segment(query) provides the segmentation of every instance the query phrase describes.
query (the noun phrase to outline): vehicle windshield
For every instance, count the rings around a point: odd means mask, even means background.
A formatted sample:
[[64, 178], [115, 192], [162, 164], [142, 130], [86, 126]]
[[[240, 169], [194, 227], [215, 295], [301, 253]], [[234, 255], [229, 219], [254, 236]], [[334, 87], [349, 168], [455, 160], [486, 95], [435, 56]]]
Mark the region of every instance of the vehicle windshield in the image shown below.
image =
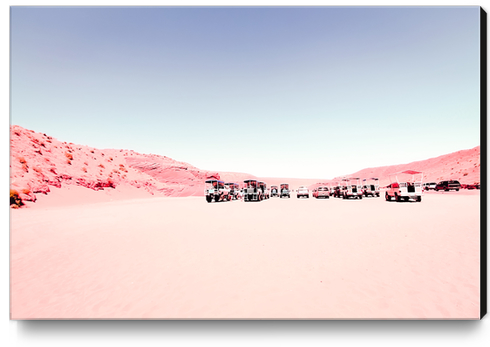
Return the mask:
[[205, 184], [205, 188], [206, 190], [213, 189], [223, 189], [224, 187], [224, 183], [216, 181], [212, 181], [214, 182], [206, 182]]
[[257, 182], [255, 181], [249, 181], [245, 182], [246, 187], [249, 188], [256, 188], [257, 186]]

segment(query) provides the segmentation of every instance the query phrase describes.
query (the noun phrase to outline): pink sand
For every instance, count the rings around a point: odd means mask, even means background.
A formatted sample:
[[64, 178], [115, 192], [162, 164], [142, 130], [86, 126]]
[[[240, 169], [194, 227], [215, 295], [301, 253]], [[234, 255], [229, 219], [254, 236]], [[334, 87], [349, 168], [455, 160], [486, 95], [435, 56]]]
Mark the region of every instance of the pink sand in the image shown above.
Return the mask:
[[27, 208], [11, 211], [11, 319], [78, 318], [317, 318], [340, 319], [348, 318], [479, 319], [479, 228], [479, 191], [424, 194], [422, 203], [390, 203], [381, 198], [360, 200], [272, 199], [258, 203], [247, 203], [240, 201], [207, 204], [202, 197], [173, 198], [167, 197], [146, 198], [135, 191], [95, 191], [73, 186], [69, 192], [63, 188], [52, 192]]

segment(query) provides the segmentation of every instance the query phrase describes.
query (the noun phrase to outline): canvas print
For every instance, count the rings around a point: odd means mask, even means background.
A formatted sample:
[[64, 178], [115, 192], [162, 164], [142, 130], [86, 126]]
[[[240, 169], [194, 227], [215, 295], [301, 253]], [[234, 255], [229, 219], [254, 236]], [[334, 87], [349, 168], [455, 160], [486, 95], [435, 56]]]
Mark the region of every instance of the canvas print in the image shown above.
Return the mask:
[[482, 39], [480, 33], [484, 12], [478, 6], [458, 7], [21, 7], [10, 10], [11, 97], [10, 116], [10, 318], [16, 320], [47, 319], [479, 319], [481, 315], [481, 167], [480, 148]]

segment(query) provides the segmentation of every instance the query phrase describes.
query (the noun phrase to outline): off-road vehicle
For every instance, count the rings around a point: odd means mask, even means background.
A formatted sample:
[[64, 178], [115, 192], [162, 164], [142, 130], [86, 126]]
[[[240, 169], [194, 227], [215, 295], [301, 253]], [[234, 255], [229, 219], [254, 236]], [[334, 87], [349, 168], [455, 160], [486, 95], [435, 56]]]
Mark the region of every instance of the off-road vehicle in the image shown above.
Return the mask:
[[309, 192], [308, 187], [304, 186], [300, 186], [297, 191], [297, 198], [304, 197], [309, 198]]
[[244, 201], [262, 201], [264, 197], [263, 194], [262, 190], [259, 188], [258, 181], [253, 179], [249, 179], [251, 180], [246, 180], [244, 181], [245, 185], [245, 187], [243, 191], [243, 195]]
[[276, 185], [272, 186], [271, 187], [271, 197], [278, 197], [279, 195], [279, 190], [278, 186], [274, 186]]
[[281, 198], [285, 197], [290, 198], [290, 195], [289, 184], [285, 183], [281, 184], [280, 185], [280, 198]]
[[264, 199], [269, 199], [270, 197], [270, 193], [265, 182], [260, 181], [259, 183], [258, 181], [259, 188], [261, 189], [263, 196]]
[[229, 190], [229, 200], [239, 200], [241, 197], [241, 193], [239, 188], [239, 184], [230, 182], [231, 183], [225, 183], [225, 188], [226, 186]]
[[212, 179], [205, 181], [205, 189], [204, 193], [207, 201], [209, 203], [213, 201], [217, 202], [222, 201], [227, 201], [230, 199], [229, 194], [229, 189], [225, 185], [223, 181]]
[[364, 179], [363, 182], [362, 192], [365, 197], [371, 196], [374, 197], [379, 197], [380, 195], [379, 181], [378, 178], [370, 178], [368, 179]]
[[342, 180], [341, 188], [342, 186], [341, 194], [343, 199], [347, 199], [352, 198], [362, 199], [362, 188], [360, 180], [360, 178], [346, 178]]
[[393, 199], [398, 202], [405, 201], [411, 199], [421, 203], [422, 197], [422, 183], [423, 173], [421, 172], [410, 170], [405, 171], [396, 173], [389, 175], [391, 183], [387, 187], [385, 194], [386, 201], [390, 201]]

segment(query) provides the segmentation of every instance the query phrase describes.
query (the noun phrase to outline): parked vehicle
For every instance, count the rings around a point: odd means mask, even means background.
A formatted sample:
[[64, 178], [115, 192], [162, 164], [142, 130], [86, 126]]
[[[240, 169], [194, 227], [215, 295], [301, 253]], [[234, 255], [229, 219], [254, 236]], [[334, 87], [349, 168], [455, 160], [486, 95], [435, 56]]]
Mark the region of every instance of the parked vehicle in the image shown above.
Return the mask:
[[325, 186], [318, 186], [313, 192], [313, 197], [318, 198], [316, 199], [321, 198], [328, 199], [330, 196], [330, 191], [329, 187]]
[[437, 191], [441, 190], [448, 191], [453, 190], [458, 191], [461, 189], [461, 185], [459, 181], [455, 180], [450, 180], [448, 181], [442, 181], [437, 184], [434, 190]]
[[363, 195], [366, 197], [370, 196], [375, 197], [379, 197], [380, 195], [379, 181], [378, 178], [372, 178], [368, 179], [364, 179], [363, 181], [363, 185], [364, 184], [362, 188]]
[[289, 184], [283, 183], [284, 184], [280, 184], [280, 198], [281, 198], [285, 197], [290, 198], [290, 195]]
[[425, 183], [423, 184], [423, 188], [425, 191], [434, 190], [435, 190], [437, 184], [434, 182], [428, 182], [430, 183]]
[[264, 182], [260, 181], [259, 183], [258, 181], [259, 188], [261, 189], [263, 196], [264, 199], [269, 199], [270, 197], [270, 193], [268, 189], [267, 188], [267, 184]]
[[225, 188], [226, 186], [229, 190], [229, 194], [230, 200], [237, 200], [241, 198], [241, 192], [239, 188], [239, 184], [235, 183], [225, 183]]
[[411, 170], [407, 170], [402, 172], [396, 173], [390, 175], [390, 185], [388, 185], [385, 193], [385, 197], [387, 201], [391, 201], [393, 199], [398, 202], [403, 201], [408, 201], [410, 198], [420, 203], [422, 199], [422, 183], [423, 173]]
[[342, 187], [341, 193], [343, 199], [347, 199], [351, 198], [362, 199], [362, 188], [360, 178], [346, 178], [342, 180], [341, 188]]
[[274, 186], [276, 185], [272, 186], [271, 187], [271, 197], [279, 197], [279, 190], [278, 186]]
[[331, 194], [329, 194], [335, 198], [340, 198], [341, 196], [341, 192], [342, 188], [337, 181], [336, 183], [335, 181], [335, 185], [334, 185], [330, 188], [331, 192]]
[[309, 189], [305, 186], [300, 186], [297, 191], [297, 198], [304, 197], [309, 198]]
[[229, 189], [226, 187], [224, 182], [219, 180], [212, 179], [205, 181], [205, 193], [206, 201], [209, 203], [213, 201], [217, 202], [222, 201], [227, 201], [231, 199], [229, 195]]
[[257, 180], [249, 179], [251, 180], [246, 180], [244, 181], [245, 185], [244, 192], [243, 190], [244, 197], [244, 201], [262, 201], [264, 197], [262, 191], [259, 187], [258, 181]]

